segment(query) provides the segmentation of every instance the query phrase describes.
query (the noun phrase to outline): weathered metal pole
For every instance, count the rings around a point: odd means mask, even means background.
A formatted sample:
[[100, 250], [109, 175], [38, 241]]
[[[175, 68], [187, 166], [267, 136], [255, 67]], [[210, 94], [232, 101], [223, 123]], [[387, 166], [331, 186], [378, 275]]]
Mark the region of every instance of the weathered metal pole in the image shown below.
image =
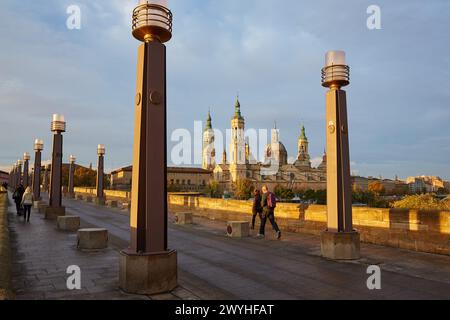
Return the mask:
[[44, 145], [42, 140], [36, 138], [34, 147], [35, 151], [34, 173], [33, 180], [33, 189], [34, 199], [35, 201], [39, 201], [41, 200], [40, 187], [41, 165], [42, 157], [42, 152]]
[[11, 190], [15, 190], [16, 188], [16, 169], [17, 171], [16, 166], [16, 164], [13, 164], [12, 170], [10, 176], [10, 186]]
[[22, 166], [23, 162], [20, 158], [17, 162], [17, 170], [16, 183], [16, 187], [22, 185]]
[[49, 178], [49, 174], [51, 170], [51, 165], [49, 164], [45, 166], [44, 167], [43, 185], [43, 188], [44, 192], [49, 192], [49, 185], [50, 183]]
[[353, 229], [352, 216], [352, 195], [350, 169], [349, 138], [346, 92], [340, 88], [350, 84], [350, 69], [346, 64], [345, 53], [341, 51], [332, 51], [327, 53], [325, 67], [322, 71], [322, 85], [330, 89], [326, 95], [327, 135], [327, 203], [328, 229], [322, 233], [322, 255], [327, 258], [341, 260], [359, 259], [360, 254], [360, 234]]
[[54, 219], [60, 216], [65, 216], [65, 209], [62, 205], [62, 170], [63, 148], [63, 138], [62, 133], [66, 131], [66, 123], [63, 115], [54, 114], [51, 129], [54, 134], [53, 137], [53, 144], [52, 161], [50, 179], [49, 205], [46, 209], [45, 214], [45, 219]]
[[132, 293], [152, 294], [171, 291], [177, 286], [177, 251], [168, 249], [167, 232], [168, 209], [167, 204], [167, 156], [166, 133], [167, 126], [166, 59], [166, 46], [163, 44], [172, 38], [172, 13], [167, 7], [142, 0], [133, 13], [133, 36], [144, 43], [138, 49], [137, 86], [135, 104], [135, 124], [134, 141], [131, 220], [131, 244], [129, 249], [122, 252], [120, 263], [120, 285], [124, 291]]
[[76, 160], [75, 156], [71, 155], [69, 159], [70, 164], [69, 169], [68, 191], [68, 198], [72, 199], [75, 198], [74, 186], [74, 182], [75, 164]]
[[96, 204], [101, 205], [105, 205], [104, 186], [104, 157], [106, 150], [104, 145], [98, 145], [97, 151], [98, 157], [97, 173], [96, 186], [96, 198], [95, 200]]
[[25, 152], [23, 156], [24, 165], [23, 172], [23, 185], [25, 189], [29, 187], [30, 186], [29, 175], [29, 163], [30, 157], [29, 153]]

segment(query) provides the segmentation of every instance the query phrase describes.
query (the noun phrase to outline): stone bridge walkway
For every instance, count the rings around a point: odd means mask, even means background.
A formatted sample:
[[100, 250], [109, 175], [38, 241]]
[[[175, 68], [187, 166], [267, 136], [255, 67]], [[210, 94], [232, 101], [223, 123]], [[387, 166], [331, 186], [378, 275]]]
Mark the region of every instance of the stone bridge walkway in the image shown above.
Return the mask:
[[[179, 226], [169, 223], [169, 246], [179, 251], [179, 288], [171, 294], [157, 296], [152, 299], [283, 299], [450, 299], [450, 257], [420, 253], [371, 245], [362, 244], [362, 259], [355, 262], [340, 262], [328, 261], [321, 258], [319, 237], [297, 234], [284, 234], [282, 241], [272, 239], [262, 240], [251, 238], [240, 240], [226, 238], [225, 233], [225, 223], [196, 218], [193, 226]], [[147, 299], [148, 297], [126, 295], [118, 289], [118, 251], [128, 246], [129, 232], [129, 217], [122, 211], [97, 206], [74, 200], [64, 200], [68, 214], [81, 216], [83, 226], [94, 226], [107, 228], [110, 233], [110, 245], [107, 250], [96, 253], [85, 253], [75, 250], [76, 235], [57, 231], [53, 222], [43, 220], [43, 216], [33, 211], [30, 225], [25, 224], [11, 212], [10, 221], [13, 246], [13, 279], [18, 299]], [[79, 265], [82, 271], [82, 291], [69, 291], [66, 287], [66, 268], [70, 265]], [[367, 287], [367, 266], [376, 264], [382, 268], [382, 290], [370, 291]]]

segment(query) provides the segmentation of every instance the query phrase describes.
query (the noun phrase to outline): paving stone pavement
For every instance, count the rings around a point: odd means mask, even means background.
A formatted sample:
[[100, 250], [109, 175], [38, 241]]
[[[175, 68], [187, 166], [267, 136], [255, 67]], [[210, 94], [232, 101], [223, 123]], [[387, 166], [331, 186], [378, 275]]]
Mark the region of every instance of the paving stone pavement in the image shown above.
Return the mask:
[[[34, 210], [31, 216], [31, 223], [25, 223], [22, 218], [13, 213], [14, 209], [10, 207], [9, 219], [11, 239], [13, 250], [13, 286], [17, 300], [147, 300], [151, 299], [162, 300], [197, 299], [194, 295], [180, 287], [171, 294], [159, 295], [150, 297], [126, 294], [119, 289], [118, 284], [119, 260], [119, 250], [123, 249], [110, 244], [108, 249], [100, 251], [84, 252], [76, 249], [77, 233], [62, 232], [56, 229], [56, 221], [48, 221]], [[66, 272], [68, 267], [74, 265], [81, 268], [81, 290], [69, 290], [66, 283], [69, 276]], [[89, 227], [85, 223], [83, 227]]]
[[[285, 233], [281, 242], [269, 237], [265, 240], [258, 240], [253, 237], [242, 239], [230, 239], [225, 235], [226, 223], [195, 218], [195, 225], [179, 226], [169, 223], [169, 245], [179, 252], [179, 278], [180, 288], [170, 294], [155, 296], [149, 298], [162, 300], [181, 299], [242, 299], [247, 300], [273, 299], [277, 300], [302, 299], [450, 299], [450, 257], [415, 252], [366, 244], [362, 244], [362, 259], [352, 262], [336, 262], [320, 258], [320, 240], [316, 236]], [[125, 212], [74, 200], [63, 200], [68, 214], [81, 216], [83, 226], [94, 226], [106, 228], [110, 231], [110, 247], [104, 251], [89, 254], [75, 249], [76, 235], [56, 231], [54, 223], [43, 220], [41, 215], [33, 213], [31, 223], [27, 225], [13, 215], [10, 216], [14, 255], [14, 284], [19, 299], [145, 299], [149, 297], [126, 295], [118, 289], [118, 251], [128, 246], [129, 234], [129, 217]], [[80, 265], [82, 272], [82, 291], [70, 292], [65, 288], [66, 268], [72, 264]], [[368, 290], [366, 283], [368, 277], [367, 270], [368, 265], [379, 265], [382, 270], [382, 290]]]

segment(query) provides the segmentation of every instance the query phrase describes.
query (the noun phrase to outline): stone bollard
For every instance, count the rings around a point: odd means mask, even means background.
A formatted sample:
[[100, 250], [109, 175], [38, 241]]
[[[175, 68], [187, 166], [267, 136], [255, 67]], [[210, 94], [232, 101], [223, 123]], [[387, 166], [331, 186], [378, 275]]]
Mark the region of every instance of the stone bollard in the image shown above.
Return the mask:
[[227, 234], [229, 237], [236, 238], [240, 238], [249, 237], [250, 231], [250, 227], [249, 222], [239, 221], [231, 221], [227, 223]]
[[118, 208], [118, 201], [112, 200], [107, 200], [106, 202], [106, 206], [110, 207], [111, 208]]
[[57, 220], [57, 227], [59, 230], [66, 231], [74, 232], [79, 230], [80, 226], [80, 217], [76, 216], [59, 216]]
[[96, 203], [94, 204], [101, 206], [105, 206], [106, 202], [105, 198], [97, 197], [96, 197], [94, 202]]
[[57, 220], [57, 218], [61, 216], [65, 216], [65, 207], [52, 207], [46, 206], [44, 209], [45, 219], [48, 220]]
[[79, 194], [77, 196], [76, 194], [76, 199], [79, 200], [81, 200], [82, 202], [83, 198], [83, 195]]
[[42, 204], [37, 210], [39, 214], [45, 214], [46, 208], [49, 206], [46, 204]]
[[93, 228], [91, 229], [82, 229], [78, 230], [78, 239], [77, 248], [81, 250], [99, 250], [107, 248], [108, 244], [108, 230], [99, 228]]
[[176, 213], [175, 218], [175, 223], [179, 225], [186, 225], [193, 224], [193, 214], [189, 212], [183, 212], [181, 213]]
[[125, 210], [130, 211], [131, 209], [131, 202], [123, 202], [122, 205], [122, 209]]
[[47, 204], [42, 201], [34, 201], [33, 204], [33, 208], [39, 213], [45, 213], [45, 209], [47, 206]]
[[88, 203], [93, 203], [93, 197], [91, 196], [86, 196], [84, 200]]

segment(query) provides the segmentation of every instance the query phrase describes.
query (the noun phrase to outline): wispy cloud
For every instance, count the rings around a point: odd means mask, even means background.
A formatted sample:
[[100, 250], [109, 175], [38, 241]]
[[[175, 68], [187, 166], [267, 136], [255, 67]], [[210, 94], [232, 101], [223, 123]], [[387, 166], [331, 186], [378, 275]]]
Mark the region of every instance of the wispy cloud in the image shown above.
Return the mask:
[[[325, 145], [324, 112], [324, 90], [320, 85], [320, 72], [325, 51], [332, 49], [346, 49], [352, 69], [352, 85], [348, 88], [352, 162], [356, 162], [355, 170], [364, 175], [410, 175], [427, 172], [450, 178], [449, 169], [444, 160], [450, 157], [447, 128], [450, 118], [450, 87], [448, 83], [450, 68], [448, 35], [450, 2], [443, 0], [427, 2], [417, 0], [377, 1], [382, 8], [383, 30], [370, 32], [366, 27], [366, 9], [374, 1], [358, 0], [340, 2], [329, 0], [318, 1], [274, 0], [185, 0], [171, 2], [174, 15], [174, 39], [168, 44], [169, 130], [193, 127], [193, 121], [205, 119], [208, 108], [212, 107], [214, 126], [223, 129], [228, 128], [236, 92], [240, 92], [243, 113], [250, 128], [270, 128], [276, 119], [291, 158], [295, 155], [300, 122], [306, 123], [312, 156], [319, 159]], [[95, 147], [99, 142], [109, 146], [105, 165], [112, 168], [128, 164], [131, 160], [136, 50], [139, 43], [131, 37], [130, 24], [131, 11], [137, 1], [127, 0], [77, 0], [82, 10], [82, 30], [70, 32], [65, 25], [68, 0], [26, 1], [3, 0], [0, 4], [2, 50], [0, 54], [0, 125], [4, 133], [0, 135], [0, 165], [8, 165], [26, 150], [31, 150], [34, 137], [44, 138], [46, 143], [45, 157], [49, 158], [51, 146], [50, 119], [52, 112], [65, 113], [69, 129], [65, 137], [65, 157], [73, 153], [84, 165], [96, 161]]]

